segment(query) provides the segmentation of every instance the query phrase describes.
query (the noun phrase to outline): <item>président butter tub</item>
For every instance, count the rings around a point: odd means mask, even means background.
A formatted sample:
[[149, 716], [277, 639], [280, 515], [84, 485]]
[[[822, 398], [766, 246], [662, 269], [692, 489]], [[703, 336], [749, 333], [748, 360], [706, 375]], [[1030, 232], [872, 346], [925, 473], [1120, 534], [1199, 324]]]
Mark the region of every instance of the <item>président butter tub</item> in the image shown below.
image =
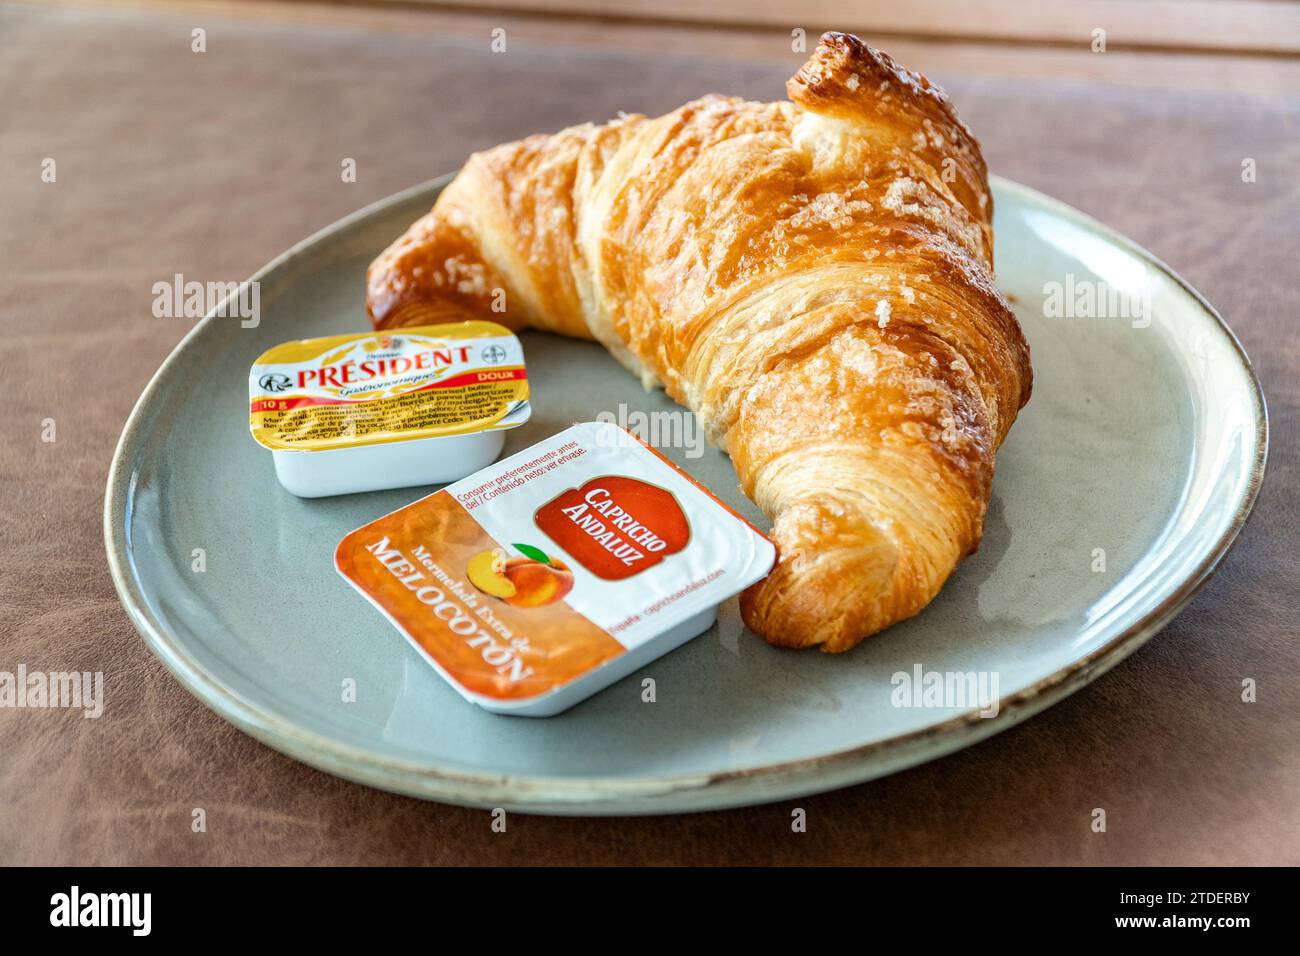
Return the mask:
[[486, 321], [469, 321], [291, 341], [264, 352], [252, 366], [249, 377], [250, 429], [255, 440], [272, 452], [277, 478], [285, 489], [302, 498], [453, 482], [494, 462], [503, 449], [505, 431], [525, 423], [530, 417], [529, 388], [522, 347], [517, 337], [501, 325]]

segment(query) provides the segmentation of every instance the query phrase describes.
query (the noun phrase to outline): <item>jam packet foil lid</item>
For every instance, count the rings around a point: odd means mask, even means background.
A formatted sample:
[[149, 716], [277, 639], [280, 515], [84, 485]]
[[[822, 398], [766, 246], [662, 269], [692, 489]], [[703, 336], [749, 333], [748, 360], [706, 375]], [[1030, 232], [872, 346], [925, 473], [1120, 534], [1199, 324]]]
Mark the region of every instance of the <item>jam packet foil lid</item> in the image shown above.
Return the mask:
[[249, 379], [250, 429], [254, 438], [267, 449], [318, 451], [512, 428], [529, 420], [529, 388], [521, 343], [506, 327], [488, 321], [469, 321], [286, 342], [267, 351], [252, 366]]
[[581, 423], [347, 535], [336, 549], [336, 569], [386, 616], [463, 696], [482, 705], [538, 698], [590, 675], [633, 651], [635, 660], [651, 660], [646, 645], [677, 630], [678, 637], [663, 652], [682, 641], [680, 629], [769, 573], [776, 549], [764, 535], [664, 457], [612, 423]]

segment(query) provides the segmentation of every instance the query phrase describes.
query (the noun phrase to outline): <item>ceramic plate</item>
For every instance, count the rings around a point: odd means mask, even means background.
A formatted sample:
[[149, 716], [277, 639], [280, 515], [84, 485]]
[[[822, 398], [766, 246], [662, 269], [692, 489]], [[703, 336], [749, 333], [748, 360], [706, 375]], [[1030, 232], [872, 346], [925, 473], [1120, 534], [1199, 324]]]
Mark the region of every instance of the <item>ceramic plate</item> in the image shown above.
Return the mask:
[[[456, 803], [549, 813], [618, 814], [698, 810], [782, 799], [875, 778], [967, 746], [1043, 709], [1130, 655], [1179, 611], [1220, 560], [1245, 521], [1263, 474], [1267, 419], [1260, 388], [1240, 345], [1211, 307], [1178, 276], [1134, 244], [1070, 208], [1011, 182], [995, 181], [998, 281], [1014, 301], [1033, 350], [1034, 394], [1000, 452], [983, 543], [925, 612], [841, 656], [774, 650], [744, 629], [734, 601], [724, 606], [714, 629], [564, 714], [547, 720], [495, 716], [466, 703], [333, 571], [332, 551], [343, 534], [429, 492], [427, 488], [301, 501], [277, 486], [270, 455], [251, 440], [247, 426], [247, 369], [260, 352], [283, 340], [364, 329], [363, 274], [369, 260], [430, 206], [445, 178], [364, 209], [289, 251], [260, 272], [261, 322], [250, 330], [234, 318], [209, 317], [195, 327], [152, 379], [125, 427], [110, 473], [105, 512], [108, 559], [122, 601], [143, 637], [182, 684], [232, 723], [284, 753], [332, 773], [390, 790]], [[671, 410], [662, 393], [647, 393], [595, 344], [526, 333], [524, 341], [536, 402], [531, 423], [509, 433], [506, 455], [597, 412]], [[998, 686], [995, 717], [970, 706], [896, 706], [916, 669], [922, 674], [984, 674], [986, 691]], [[687, 447], [663, 450], [754, 521], [763, 519], [740, 493], [727, 457]], [[655, 702], [642, 702], [643, 678], [655, 679]], [[356, 701], [344, 703], [342, 686], [356, 681]]]

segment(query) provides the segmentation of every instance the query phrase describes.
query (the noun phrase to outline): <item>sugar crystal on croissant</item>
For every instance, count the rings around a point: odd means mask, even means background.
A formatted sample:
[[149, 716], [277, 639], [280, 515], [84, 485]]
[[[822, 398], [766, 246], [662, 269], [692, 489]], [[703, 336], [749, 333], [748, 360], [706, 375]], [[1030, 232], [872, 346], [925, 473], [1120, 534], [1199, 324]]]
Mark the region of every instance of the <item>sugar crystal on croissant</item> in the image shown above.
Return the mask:
[[[992, 205], [981, 150], [942, 90], [850, 35], [829, 32], [787, 87], [790, 102], [762, 103], [709, 95], [656, 119], [633, 115], [529, 138], [473, 155], [426, 215], [375, 260], [368, 273], [368, 309], [378, 329], [477, 316], [601, 342], [625, 367], [694, 411], [711, 439], [730, 454], [743, 490], [771, 519], [779, 562], [740, 602], [746, 625], [775, 645], [841, 651], [922, 609], [979, 542], [998, 448], [1032, 389], [1028, 345], [992, 274]], [[494, 289], [506, 290], [507, 315], [492, 310]]]

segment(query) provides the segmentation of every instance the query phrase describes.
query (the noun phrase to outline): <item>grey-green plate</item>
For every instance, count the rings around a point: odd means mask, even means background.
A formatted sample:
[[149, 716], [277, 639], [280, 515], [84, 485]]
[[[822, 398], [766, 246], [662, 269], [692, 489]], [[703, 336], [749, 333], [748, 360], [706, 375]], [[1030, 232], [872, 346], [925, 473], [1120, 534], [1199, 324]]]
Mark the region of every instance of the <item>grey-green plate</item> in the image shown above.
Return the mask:
[[[1178, 612], [1217, 565], [1247, 518], [1263, 474], [1267, 442], [1264, 397], [1241, 346], [1210, 305], [1168, 268], [1131, 242], [1066, 206], [1011, 182], [995, 182], [998, 281], [1013, 298], [1033, 350], [1035, 393], [1000, 452], [984, 540], [926, 611], [840, 656], [774, 650], [744, 630], [732, 601], [711, 631], [562, 715], [542, 720], [495, 716], [462, 701], [332, 569], [333, 546], [346, 532], [419, 497], [429, 488], [300, 501], [277, 486], [270, 455], [251, 440], [247, 426], [247, 369], [260, 352], [282, 340], [364, 329], [363, 272], [372, 257], [429, 207], [445, 179], [410, 190], [350, 216], [287, 252], [261, 271], [261, 323], [245, 330], [237, 319], [209, 317], [195, 327], [153, 377], [126, 425], [111, 468], [104, 515], [109, 564], [122, 601], [144, 639], [183, 685], [236, 726], [286, 754], [332, 773], [378, 787], [448, 802], [546, 813], [615, 814], [688, 811], [770, 801], [862, 782], [954, 751], [1029, 717], [1087, 683], [1141, 646]], [[528, 333], [524, 340], [536, 402], [531, 423], [509, 433], [508, 454], [600, 411], [671, 409], [661, 393], [648, 394], [596, 345]], [[998, 675], [998, 715], [983, 718], [970, 707], [895, 707], [893, 675], [922, 671]], [[1045, 289], [1066, 281], [1103, 283], [1139, 306], [1150, 293], [1149, 326], [1121, 318], [1044, 318]], [[696, 458], [671, 447], [665, 452], [754, 520], [763, 520], [738, 491], [729, 460], [713, 449]], [[641, 700], [645, 677], [655, 680], [655, 703]], [[355, 680], [356, 701], [345, 703], [342, 686]]]

